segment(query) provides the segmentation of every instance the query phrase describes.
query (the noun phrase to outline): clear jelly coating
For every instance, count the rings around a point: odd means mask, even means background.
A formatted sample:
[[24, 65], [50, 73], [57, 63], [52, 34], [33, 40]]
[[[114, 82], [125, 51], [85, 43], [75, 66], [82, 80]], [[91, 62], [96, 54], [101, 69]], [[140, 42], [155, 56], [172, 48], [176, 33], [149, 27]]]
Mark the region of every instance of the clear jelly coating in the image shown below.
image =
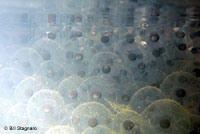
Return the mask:
[[[148, 106], [142, 113], [142, 115], [145, 120], [148, 120], [149, 124], [147, 124], [143, 125], [142, 131], [145, 133], [163, 133], [161, 134], [170, 133], [188, 133], [189, 129], [188, 128], [186, 132], [185, 129], [182, 125], [186, 125], [190, 126], [191, 125], [189, 113], [178, 103], [175, 101], [168, 99], [161, 99], [156, 101], [155, 101]], [[181, 123], [179, 124], [176, 122], [181, 120], [186, 122], [185, 123]]]
[[53, 125], [59, 125], [62, 121], [64, 117], [63, 117], [65, 113], [65, 106], [64, 101], [60, 94], [56, 91], [48, 89], [44, 89], [37, 92], [28, 100], [27, 105], [27, 110], [28, 116], [31, 122], [36, 125], [46, 128], [47, 128]]
[[90, 126], [95, 127], [99, 125], [104, 125], [108, 127], [111, 125], [112, 118], [112, 114], [109, 110], [109, 109], [104, 106], [103, 104], [96, 102], [86, 102], [81, 104], [73, 110], [70, 118], [71, 120], [71, 124], [77, 131], [81, 132], [85, 129]]
[[134, 110], [139, 113], [142, 113], [145, 108], [153, 102], [160, 99], [163, 99], [165, 96], [161, 90], [155, 87], [147, 86], [146, 87], [139, 89], [135, 93], [131, 98], [129, 105], [130, 109]]
[[25, 74], [23, 75], [27, 75], [29, 76], [33, 75], [37, 70], [38, 72], [39, 66], [43, 61], [43, 60], [39, 53], [33, 49], [31, 48], [26, 47], [24, 48], [18, 49], [12, 56], [10, 60], [10, 66], [19, 70]]
[[193, 94], [193, 93], [198, 91], [198, 83], [196, 77], [195, 77], [191, 74], [186, 72], [182, 72], [182, 71], [180, 72], [175, 72], [167, 76], [162, 83], [160, 87], [161, 90], [170, 98], [174, 100], [175, 100], [181, 104], [191, 95], [189, 94]]

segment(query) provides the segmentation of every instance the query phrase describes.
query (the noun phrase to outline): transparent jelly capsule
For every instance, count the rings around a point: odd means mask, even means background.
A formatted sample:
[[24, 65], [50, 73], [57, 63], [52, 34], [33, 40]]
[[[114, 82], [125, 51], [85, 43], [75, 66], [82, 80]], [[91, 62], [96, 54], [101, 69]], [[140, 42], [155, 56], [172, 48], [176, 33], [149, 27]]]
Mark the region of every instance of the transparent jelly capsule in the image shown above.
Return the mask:
[[58, 64], [53, 61], [47, 61], [41, 64], [39, 69], [38, 70], [35, 75], [38, 76], [46, 77], [46, 78], [51, 80], [56, 84], [57, 84], [62, 80], [64, 79], [65, 73], [65, 72], [63, 68], [60, 64]]
[[[176, 102], [172, 100], [166, 99], [163, 99], [155, 101], [148, 106], [142, 113], [143, 118], [149, 122], [150, 123], [142, 125], [142, 129], [141, 129], [143, 133], [147, 133], [151, 134], [158, 133], [162, 134], [171, 133], [173, 134], [178, 133], [182, 133], [187, 134], [189, 130], [185, 131], [185, 128], [182, 126], [188, 125], [188, 126], [190, 125], [189, 114], [181, 105]], [[185, 120], [185, 123], [177, 123], [177, 121]]]
[[20, 81], [24, 79], [25, 76], [19, 71], [15, 69], [11, 68], [5, 68], [1, 70], [0, 71], [0, 77], [1, 85], [0, 83], [1, 96], [7, 98], [13, 97], [10, 99], [13, 99], [14, 92], [16, 87], [19, 83]]
[[30, 123], [27, 115], [26, 109], [27, 105], [23, 103], [18, 103], [16, 104], [12, 107], [11, 107], [6, 116], [7, 125], [16, 126], [29, 126]]
[[184, 68], [187, 62], [186, 60], [181, 60], [169, 59], [165, 59], [167, 60], [159, 61], [159, 62], [155, 60], [154, 63], [155, 61], [155, 66], [151, 67], [154, 68], [156, 68], [154, 69], [158, 68], [167, 74], [170, 74], [177, 71], [184, 71], [183, 68], [183, 66]]
[[71, 123], [72, 127], [73, 127], [80, 132], [81, 132], [88, 127], [95, 127], [99, 125], [104, 125], [108, 127], [111, 125], [112, 118], [112, 114], [104, 105], [97, 102], [86, 102], [88, 103], [83, 103], [81, 104], [73, 110], [70, 119], [71, 119]]
[[94, 46], [97, 50], [98, 51], [104, 52], [108, 51], [113, 52], [114, 48], [116, 44], [117, 40], [116, 36], [114, 36], [113, 32], [113, 28], [109, 27], [106, 27], [105, 31], [104, 29], [100, 27], [101, 28], [97, 28], [97, 31], [100, 30], [102, 31], [102, 33], [97, 35], [98, 36], [96, 41], [95, 42], [95, 46]]
[[140, 49], [137, 44], [129, 44], [125, 42], [126, 43], [118, 43], [115, 48], [115, 54], [122, 60], [124, 64], [131, 72], [135, 79], [139, 79], [138, 77], [148, 68], [149, 68], [148, 62], [152, 59], [151, 58], [146, 50], [143, 52], [144, 51]]
[[170, 43], [166, 41], [166, 42], [163, 41], [162, 43], [157, 45], [151, 44], [148, 45], [149, 48], [145, 51], [149, 51], [150, 52], [146, 55], [150, 57], [149, 60], [151, 61], [147, 63], [150, 67], [151, 68], [159, 69], [163, 71], [169, 71], [161, 68], [165, 68], [167, 66], [163, 66], [163, 64], [166, 65], [167, 61], [168, 60], [175, 59], [174, 55], [173, 54], [174, 51]]
[[181, 120], [177, 120], [174, 126], [179, 126], [174, 128], [174, 132], [172, 133], [176, 133], [182, 131], [180, 132], [186, 133], [190, 133], [192, 128], [191, 123], [191, 122], [185, 119], [179, 119]]
[[149, 51], [151, 52], [150, 57], [153, 57], [149, 60], [151, 61], [147, 64], [151, 67], [149, 68], [153, 68], [158, 69], [165, 71], [169, 71], [161, 68], [163, 68], [167, 67], [162, 65], [164, 64], [165, 65], [167, 64], [167, 60], [172, 59], [174, 58], [171, 53], [171, 51], [173, 51], [170, 46], [158, 46], [160, 47], [156, 47]]
[[131, 98], [129, 105], [128, 105], [130, 109], [131, 109], [139, 113], [140, 113], [150, 104], [154, 101], [164, 98], [164, 95], [161, 90], [155, 87], [150, 86], [146, 86], [146, 87], [140, 89], [136, 92], [135, 93]]
[[15, 94], [15, 99], [19, 102], [27, 102], [29, 99], [33, 94], [41, 89], [46, 87], [39, 79], [32, 77], [28, 77], [23, 80], [16, 86], [14, 96]]
[[137, 88], [138, 89], [142, 88], [146, 86], [150, 86], [151, 84], [147, 82], [141, 81], [137, 81], [137, 80], [133, 82], [136, 84]]
[[190, 60], [192, 61], [187, 61], [184, 66], [181, 67], [181, 70], [185, 72], [191, 73], [192, 74], [196, 77], [198, 77], [196, 78], [200, 77], [200, 62], [197, 60]]
[[125, 104], [125, 105], [129, 104], [130, 100], [132, 96], [140, 87], [140, 86], [138, 87], [135, 81], [130, 81], [130, 82], [121, 87], [119, 87], [119, 88], [116, 92], [116, 94], [117, 98], [116, 98], [118, 103], [121, 104]]
[[113, 86], [115, 85], [110, 84], [103, 78], [99, 76], [92, 76], [94, 77], [89, 77], [81, 83], [81, 84], [79, 88], [80, 91], [85, 91], [87, 93], [88, 101], [95, 101], [103, 104], [109, 108], [110, 108], [108, 104], [107, 106], [107, 101], [109, 101], [113, 103], [116, 102], [117, 93], [118, 89]]
[[[149, 5], [151, 6], [147, 6], [147, 8], [143, 6], [143, 10], [142, 10], [145, 14], [149, 14], [148, 15], [149, 16], [142, 16], [143, 21], [142, 22], [140, 28], [140, 29], [138, 32], [140, 35], [141, 40], [147, 42], [146, 49], [150, 50], [150, 52], [159, 48], [165, 48], [166, 52], [168, 52], [169, 47], [170, 49], [170, 44], [172, 36], [172, 32], [170, 28], [170, 24], [169, 23], [165, 23], [165, 25], [161, 25], [165, 22], [166, 22], [166, 14], [170, 13], [165, 11], [169, 11], [168, 7], [166, 6], [161, 8], [161, 7], [153, 5]], [[164, 53], [163, 51], [155, 58], [163, 57], [168, 55], [168, 53]], [[148, 11], [149, 9], [150, 11], [152, 13], [148, 13]], [[152, 16], [154, 15], [160, 15], [158, 16]], [[153, 19], [151, 20], [146, 20], [148, 19]], [[147, 11], [147, 12], [146, 12], [143, 11]], [[171, 14], [170, 17], [172, 16]], [[148, 23], [151, 22], [153, 23]], [[159, 11], [156, 11], [157, 10]]]
[[189, 113], [196, 115], [200, 115], [200, 93], [197, 92], [192, 94], [184, 101], [183, 106], [183, 107], [189, 111], [191, 112]]
[[[148, 29], [144, 32], [146, 32], [145, 36], [146, 36], [148, 44], [149, 44], [149, 47], [153, 49], [154, 48], [158, 48], [158, 46], [164, 46], [161, 44], [168, 43], [169, 41], [171, 36], [170, 33], [171, 33], [169, 29], [170, 28], [161, 27], [160, 25], [154, 24], [152, 24], [152, 23], [148, 25], [150, 26], [146, 28]], [[161, 18], [160, 20], [162, 20]]]
[[33, 49], [34, 49], [39, 53], [43, 60], [47, 61], [49, 60], [56, 61], [56, 56], [57, 54], [55, 50], [59, 47], [59, 45], [56, 41], [45, 38], [43, 38], [37, 41], [32, 45]]
[[41, 57], [38, 53], [38, 52], [31, 48], [22, 48], [18, 50], [12, 55], [12, 56], [10, 60], [10, 66], [14, 68], [18, 69], [26, 75], [32, 76], [30, 75], [32, 75], [38, 70], [39, 66], [43, 61]]
[[119, 84], [121, 85], [117, 85], [116, 88], [118, 89], [116, 93], [117, 98], [116, 98], [118, 103], [120, 104], [124, 104], [125, 105], [129, 104], [131, 98], [137, 90], [146, 86], [150, 86], [151, 84], [147, 82], [143, 81], [139, 81], [133, 80], [130, 78], [127, 82], [121, 83]]
[[69, 126], [63, 125], [58, 125], [51, 127], [43, 134], [78, 134], [78, 132], [75, 132], [77, 131], [73, 128]]
[[0, 98], [0, 109], [1, 107], [0, 116], [0, 126], [3, 127], [5, 126], [6, 120], [6, 115], [9, 110], [10, 110], [13, 105], [9, 100], [2, 98]]
[[82, 38], [74, 38], [69, 41], [70, 42], [65, 43], [65, 45], [61, 47], [60, 47], [56, 50], [58, 62], [60, 62], [64, 67], [66, 71], [67, 69], [68, 75], [78, 75], [82, 77], [84, 77], [88, 75], [88, 66], [89, 62], [91, 59], [95, 54], [96, 53], [91, 52], [89, 47], [91, 43], [90, 41], [86, 39], [81, 37]]
[[74, 106], [76, 106], [83, 102], [87, 100], [87, 92], [83, 91], [85, 90], [80, 90], [79, 87], [83, 80], [83, 79], [77, 76], [68, 76], [70, 77], [66, 78], [60, 82], [57, 88], [57, 90], [64, 99], [64, 100], [66, 104], [70, 104]]
[[106, 79], [112, 83], [117, 85], [121, 85], [119, 84], [122, 83], [128, 82], [128, 78], [129, 79], [131, 74], [128, 69], [124, 66], [122, 64], [123, 61], [118, 56], [111, 52], [101, 52], [94, 56], [89, 65], [89, 70], [90, 74], [94, 76], [95, 75], [99, 75]]
[[160, 86], [161, 91], [163, 91], [167, 96], [168, 97], [177, 101], [181, 104], [183, 104], [186, 99], [192, 94], [197, 91], [198, 91], [198, 87], [197, 89], [198, 84], [197, 80], [194, 76], [189, 73], [185, 72], [174, 72], [166, 77]]
[[[91, 92], [94, 90], [101, 91], [99, 90], [104, 91], [102, 90], [97, 88], [102, 88], [104, 87], [108, 89], [108, 88], [112, 88], [111, 91], [114, 87], [114, 84], [110, 83], [108, 82], [110, 81], [106, 81], [108, 80], [98, 75], [97, 76], [93, 76], [89, 77], [86, 79], [81, 83], [79, 88], [84, 89], [82, 90], [87, 90], [88, 92], [92, 91]], [[91, 91], [90, 89], [91, 87]]]
[[27, 104], [23, 103], [19, 103], [15, 104], [15, 105], [11, 107], [9, 111], [7, 111], [6, 118], [6, 123], [3, 125], [7, 125], [9, 128], [9, 130], [13, 130], [16, 131], [17, 129], [18, 133], [11, 131], [11, 134], [13, 133], [20, 134], [26, 134], [27, 132], [31, 134], [34, 134], [37, 130], [37, 133], [41, 133], [43, 130], [43, 128], [42, 128], [36, 124], [33, 125], [30, 121], [27, 114], [26, 107], [27, 109]]
[[72, 30], [74, 27], [77, 28], [81, 28], [82, 25], [74, 25], [71, 21], [71, 17], [75, 15], [69, 14], [65, 14], [65, 12], [62, 16], [62, 26], [60, 30], [58, 41], [59, 42], [61, 46], [66, 45], [67, 42], [71, 42], [70, 41], [72, 37]]
[[64, 103], [66, 104], [65, 107], [65, 111], [66, 111], [63, 118], [61, 122], [61, 125], [70, 125], [71, 123], [70, 117], [72, 113], [72, 112], [76, 107], [72, 104], [68, 104]]
[[123, 109], [123, 110], [119, 112], [119, 113], [114, 116], [114, 119], [112, 124], [112, 128], [115, 132], [120, 133], [131, 134], [135, 133], [137, 134], [141, 133], [141, 122], [143, 122], [144, 124], [144, 122], [141, 117], [142, 116], [136, 113], [136, 112], [131, 110]]
[[27, 113], [31, 123], [39, 126], [43, 128], [47, 128], [53, 125], [58, 125], [61, 123], [64, 118], [63, 116], [65, 115], [65, 106], [63, 98], [60, 95], [57, 91], [55, 91], [47, 89], [42, 89], [34, 94], [29, 100], [27, 103]]
[[[136, 36], [134, 32], [133, 31], [133, 27], [129, 26], [131, 27], [125, 27], [124, 29], [124, 33], [122, 32], [119, 37], [121, 37], [121, 39], [123, 39], [118, 41], [119, 44], [117, 44], [116, 48], [120, 48], [125, 47], [123, 50], [127, 47], [133, 46], [137, 39], [136, 40]], [[127, 10], [129, 10], [128, 8]], [[132, 10], [131, 8], [130, 10]]]
[[[94, 29], [93, 29], [89, 32], [87, 32], [83, 33], [83, 34], [85, 38], [94, 42], [98, 42], [101, 36], [102, 35], [98, 32], [97, 31], [95, 27]], [[93, 44], [95, 45], [93, 46], [96, 51], [99, 50], [100, 50], [101, 47], [99, 46], [100, 47], [98, 50], [98, 45], [97, 44]]]
[[[94, 75], [99, 73], [100, 72], [102, 68], [97, 69], [99, 68], [95, 67], [98, 66], [100, 64], [106, 64], [104, 65], [108, 64], [112, 64], [111, 65], [115, 63], [119, 62], [119, 63], [123, 61], [120, 59], [119, 58], [117, 55], [111, 52], [102, 52], [97, 54], [92, 58], [92, 59], [90, 63], [89, 68], [90, 72]], [[109, 67], [107, 67], [107, 71], [105, 72], [109, 73]]]
[[58, 83], [53, 80], [54, 79], [49, 79], [48, 77], [42, 76], [39, 74], [38, 75], [34, 74], [32, 77], [34, 80], [35, 78], [37, 82], [38, 80], [41, 84], [42, 82], [43, 88], [52, 89], [56, 89], [58, 84]]
[[66, 66], [72, 64], [74, 60], [75, 52], [74, 54], [73, 50], [70, 50], [70, 49], [66, 51], [61, 47], [59, 47], [55, 50], [57, 54], [56, 57], [56, 58], [60, 60], [56, 60], [59, 62], [64, 64], [65, 65], [66, 63]]
[[96, 85], [97, 86], [113, 87], [114, 85], [115, 84], [111, 83], [106, 79], [99, 75], [95, 76], [91, 76], [86, 79], [83, 79], [85, 80], [81, 83], [80, 88], [82, 84], [84, 87], [84, 83], [88, 83], [89, 85], [92, 84]]
[[[165, 60], [164, 62], [157, 63], [159, 62], [155, 63], [158, 65], [156, 65], [152, 68], [156, 67], [154, 68], [158, 68], [167, 74], [170, 74], [174, 72], [181, 71], [187, 72], [192, 74], [196, 76], [197, 75], [198, 77], [198, 69], [200, 66], [199, 61], [197, 60], [183, 60], [167, 59], [169, 60]], [[164, 63], [164, 67], [163, 65]]]
[[80, 60], [85, 58], [83, 54], [82, 56], [82, 53], [80, 53], [76, 54], [76, 56], [79, 60], [79, 62], [76, 62], [75, 57], [75, 53], [69, 49], [69, 51], [66, 51], [62, 48], [60, 47], [56, 49], [57, 54], [58, 52], [56, 59], [57, 57], [57, 63], [59, 63], [64, 69], [66, 73], [65, 76], [68, 77], [72, 75], [80, 76], [81, 77], [85, 77], [87, 74], [87, 68], [88, 70], [87, 66], [88, 66], [87, 64], [82, 62], [82, 61]]
[[142, 75], [144, 76], [141, 76], [140, 81], [144, 81], [149, 83], [153, 86], [155, 86], [159, 88], [160, 85], [166, 76], [166, 74], [162, 71], [158, 69], [152, 69], [145, 71], [146, 72]]
[[113, 130], [107, 127], [102, 125], [99, 125], [93, 128], [91, 127], [85, 129], [82, 133], [83, 134], [101, 134], [102, 133], [107, 134], [111, 134], [115, 133], [112, 131]]
[[[115, 45], [115, 49], [114, 50], [115, 54], [119, 56], [119, 57], [123, 59], [126, 64], [131, 63], [131, 65], [134, 65], [142, 61], [143, 56], [141, 51], [138, 46], [138, 44], [131, 43], [131, 44], [126, 41], [127, 42], [119, 42]], [[134, 40], [134, 36], [133, 39], [131, 40]], [[130, 37], [127, 39], [128, 40]]]
[[[83, 36], [79, 36], [81, 37], [75, 37], [70, 39], [61, 45], [63, 49], [64, 47], [65, 50], [69, 49], [67, 48], [71, 46], [71, 48], [77, 48], [78, 51], [78, 48], [85, 46], [83, 45], [87, 46], [90, 45], [86, 43], [91, 43], [90, 40], [89, 40]], [[80, 31], [79, 31], [80, 33], [79, 34], [83, 33]], [[75, 46], [73, 45], [76, 44]]]
[[82, 37], [78, 37], [80, 38], [73, 38], [64, 44], [63, 43], [62, 48], [64, 48], [64, 50], [68, 52], [69, 51], [70, 51], [74, 52], [74, 56], [75, 60], [73, 60], [78, 62], [79, 61], [77, 57], [76, 58], [76, 54], [80, 54], [79, 53], [83, 54], [83, 59], [79, 60], [82, 62], [89, 62], [94, 55], [97, 54], [92, 50], [91, 46], [92, 47], [95, 43], [90, 40], [86, 39], [88, 38]]

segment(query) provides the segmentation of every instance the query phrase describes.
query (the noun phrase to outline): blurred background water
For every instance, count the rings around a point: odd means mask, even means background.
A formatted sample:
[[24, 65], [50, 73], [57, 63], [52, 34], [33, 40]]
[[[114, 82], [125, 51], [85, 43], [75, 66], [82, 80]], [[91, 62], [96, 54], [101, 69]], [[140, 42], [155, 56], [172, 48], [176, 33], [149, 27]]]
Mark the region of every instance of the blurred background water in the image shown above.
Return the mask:
[[0, 5], [0, 124], [0, 130], [2, 134], [97, 134], [114, 134], [118, 133], [123, 134], [200, 134], [200, 57], [200, 0], [194, 0], [71, 0], [1, 0]]

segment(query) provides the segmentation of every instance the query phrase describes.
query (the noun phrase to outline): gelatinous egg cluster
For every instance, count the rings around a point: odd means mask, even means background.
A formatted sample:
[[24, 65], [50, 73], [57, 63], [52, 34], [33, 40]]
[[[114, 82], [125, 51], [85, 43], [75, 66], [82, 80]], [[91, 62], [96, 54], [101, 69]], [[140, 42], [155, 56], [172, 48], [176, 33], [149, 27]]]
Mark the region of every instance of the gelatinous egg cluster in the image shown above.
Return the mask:
[[[11, 32], [0, 34], [0, 129], [0, 133], [31, 134], [200, 134], [200, 128], [200, 19], [199, 21], [200, 12], [199, 8], [200, 4], [195, 4], [195, 0], [190, 3], [185, 0], [181, 2], [169, 0], [168, 1], [154, 0], [60, 0], [56, 1], [50, 0], [45, 0], [39, 1], [37, 0], [29, 5], [26, 1], [24, 4], [30, 9], [23, 12], [20, 11], [15, 14], [22, 14], [20, 18], [17, 22], [9, 22], [6, 26], [20, 27], [22, 31], [15, 29]], [[4, 130], [6, 126], [14, 126], [29, 127], [29, 130], [12, 131]], [[13, 39], [17, 38], [17, 44]], [[38, 129], [30, 130], [31, 127]], [[21, 28], [26, 26], [26, 30]], [[6, 37], [7, 41], [2, 40]]]

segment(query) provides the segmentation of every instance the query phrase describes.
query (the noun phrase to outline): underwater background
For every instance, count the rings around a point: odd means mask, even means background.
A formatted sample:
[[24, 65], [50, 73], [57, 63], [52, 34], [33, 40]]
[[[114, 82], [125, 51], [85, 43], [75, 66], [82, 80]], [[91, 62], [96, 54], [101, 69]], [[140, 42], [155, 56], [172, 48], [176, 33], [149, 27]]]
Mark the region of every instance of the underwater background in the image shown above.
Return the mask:
[[72, 0], [0, 0], [0, 134], [7, 134], [200, 134], [200, 0], [194, 0]]

